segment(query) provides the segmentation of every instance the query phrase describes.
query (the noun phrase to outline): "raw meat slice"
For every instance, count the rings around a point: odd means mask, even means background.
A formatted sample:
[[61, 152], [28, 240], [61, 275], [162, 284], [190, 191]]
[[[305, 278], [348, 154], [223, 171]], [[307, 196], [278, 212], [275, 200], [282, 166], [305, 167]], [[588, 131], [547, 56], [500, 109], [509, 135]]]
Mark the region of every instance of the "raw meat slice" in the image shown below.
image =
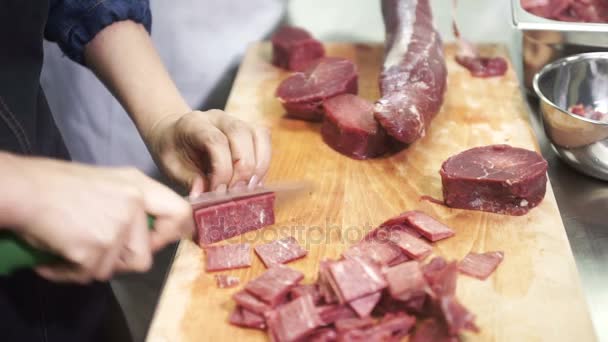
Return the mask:
[[453, 230], [442, 223], [436, 220], [432, 217], [422, 212], [418, 211], [412, 211], [404, 213], [410, 226], [414, 228], [421, 234], [430, 241], [435, 242], [452, 236], [455, 234]]
[[303, 278], [303, 274], [300, 272], [284, 266], [277, 265], [270, 268], [260, 276], [252, 280], [245, 286], [245, 290], [257, 297], [274, 308], [279, 303], [284, 300], [289, 290], [298, 284]]
[[293, 300], [294, 299], [306, 295], [311, 295], [315, 304], [322, 302], [323, 298], [320, 292], [317, 284], [302, 284], [296, 286], [290, 290], [289, 294], [289, 298]]
[[429, 0], [382, 0], [382, 10], [386, 32], [386, 44], [383, 68], [379, 81], [382, 97], [376, 102], [375, 117], [389, 135], [405, 144], [409, 144], [424, 136], [428, 126], [441, 107], [446, 86], [447, 72], [441, 39], [434, 27]]
[[343, 256], [347, 258], [354, 257], [360, 257], [367, 258], [381, 265], [389, 265], [389, 264], [402, 259], [403, 254], [397, 246], [388, 240], [383, 242], [373, 238], [365, 239], [356, 244], [353, 245], [343, 253]]
[[400, 230], [405, 232], [415, 237], [419, 237], [423, 235], [418, 231], [410, 226], [407, 217], [405, 213], [389, 219], [382, 223], [379, 228], [376, 228], [375, 231], [368, 233], [368, 237], [370, 234], [378, 236], [382, 241], [387, 241], [388, 232], [395, 230]]
[[286, 342], [295, 341], [307, 335], [323, 324], [317, 312], [311, 296], [303, 296], [281, 306], [274, 310], [267, 313], [267, 324], [271, 335], [275, 341], [282, 342]]
[[477, 57], [465, 56], [456, 56], [456, 60], [460, 65], [469, 70], [470, 74], [474, 77], [478, 77], [482, 78], [502, 76], [507, 72], [508, 65], [505, 59], [501, 57], [483, 57], [475, 56]]
[[317, 40], [312, 37], [310, 33], [301, 28], [284, 26], [275, 32], [271, 39], [273, 52], [272, 63], [277, 66], [289, 70], [302, 70], [316, 60], [324, 56], [325, 52], [322, 44]]
[[267, 311], [272, 310], [270, 306], [251, 294], [244, 290], [241, 290], [233, 295], [233, 300], [240, 306], [248, 310], [257, 314], [262, 315], [266, 313]]
[[319, 267], [319, 273], [317, 283], [319, 287], [319, 291], [325, 302], [327, 304], [335, 303], [339, 301], [338, 297], [331, 286], [329, 280], [331, 276], [329, 272], [329, 267], [330, 261], [325, 260], [320, 262]]
[[393, 298], [404, 301], [423, 295], [427, 284], [419, 264], [417, 261], [408, 261], [397, 266], [386, 269], [385, 274], [388, 284], [389, 292]]
[[388, 262], [387, 266], [392, 267], [403, 263], [408, 261], [413, 260], [407, 256], [407, 255], [403, 253], [398, 256], [398, 257], [394, 259], [389, 263]]
[[604, 0], [521, 0], [521, 7], [533, 14], [549, 19], [572, 22], [608, 23], [608, 3]]
[[447, 326], [449, 335], [455, 336], [463, 330], [468, 330], [478, 332], [479, 328], [474, 324], [475, 316], [470, 312], [452, 296], [444, 296], [439, 299], [439, 304], [442, 316]]
[[365, 317], [361, 318], [346, 318], [335, 321], [335, 328], [338, 333], [344, 332], [355, 329], [362, 329], [370, 327], [374, 325], [375, 321], [370, 317]]
[[450, 336], [447, 331], [447, 329], [443, 323], [439, 322], [435, 319], [428, 319], [419, 324], [415, 330], [409, 342], [458, 342], [461, 340], [456, 336]]
[[254, 230], [273, 224], [274, 224], [274, 201], [275, 197], [274, 193], [267, 193], [254, 196], [238, 199], [208, 207], [196, 209], [194, 213], [196, 228], [194, 239], [201, 247], [205, 245], [224, 240]]
[[364, 296], [349, 302], [350, 307], [356, 312], [359, 317], [366, 317], [370, 315], [376, 305], [380, 301], [381, 295], [381, 291]]
[[361, 258], [355, 257], [329, 263], [328, 268], [330, 276], [328, 280], [333, 290], [338, 296], [341, 303], [346, 303], [381, 290], [387, 286], [386, 282], [378, 267], [373, 263]]
[[504, 257], [504, 253], [500, 251], [495, 252], [477, 253], [469, 252], [459, 265], [459, 269], [461, 273], [483, 280], [487, 279], [495, 270], [502, 261]]
[[294, 74], [282, 82], [277, 89], [276, 95], [290, 117], [312, 121], [320, 121], [323, 117], [323, 110], [322, 105], [323, 101], [338, 95], [347, 93], [356, 94], [358, 89], [357, 84], [357, 71], [355, 65], [350, 61], [342, 58], [328, 57], [320, 60], [314, 63], [303, 72], [299, 72]]
[[416, 318], [412, 316], [406, 314], [402, 312], [397, 313], [390, 313], [384, 316], [378, 324], [369, 330], [384, 331], [388, 331], [393, 339], [397, 339], [406, 336], [414, 327], [416, 322]]
[[266, 330], [266, 323], [264, 317], [246, 309], [242, 307], [236, 306], [229, 318], [229, 323], [241, 327], [258, 329], [262, 330]]
[[352, 318], [356, 318], [356, 313], [349, 306], [341, 304], [331, 304], [327, 305], [317, 306], [317, 311], [324, 325], [334, 324], [333, 323], [339, 320]]
[[307, 336], [306, 335], [305, 341], [310, 342], [333, 342], [337, 340], [337, 334], [335, 330], [330, 328], [322, 328], [316, 330], [312, 333]]
[[221, 274], [217, 274], [215, 275], [216, 283], [218, 288], [231, 288], [237, 286], [240, 282], [239, 277], [229, 275]]
[[207, 272], [218, 271], [247, 267], [251, 266], [251, 249], [249, 244], [227, 244], [229, 245], [211, 246], [207, 246], [205, 249], [206, 260], [205, 265]]
[[389, 239], [399, 247], [400, 247], [405, 254], [409, 257], [416, 259], [423, 259], [429, 255], [432, 251], [432, 247], [428, 243], [405, 232], [400, 230], [394, 230], [389, 233]]
[[384, 130], [377, 122], [374, 118], [374, 105], [370, 102], [362, 98], [352, 94], [342, 94], [329, 99], [323, 102], [323, 108], [325, 115], [321, 131], [322, 136], [325, 143], [335, 150], [349, 157], [356, 159], [364, 159], [373, 158], [384, 154], [390, 150], [391, 144]]
[[523, 215], [541, 202], [545, 194], [547, 178], [546, 174], [547, 162], [536, 152], [504, 145], [491, 145], [469, 149], [451, 157], [444, 162], [440, 171], [442, 180], [444, 201], [449, 207], [465, 209], [486, 211], [500, 214], [517, 215]]
[[294, 238], [290, 236], [268, 243], [259, 245], [253, 248], [266, 267], [270, 267], [276, 264], [283, 264], [306, 256], [307, 251], [302, 248]]
[[435, 298], [443, 296], [454, 296], [456, 291], [458, 272], [458, 263], [454, 261], [449, 263], [444, 263], [443, 267], [434, 269], [430, 267], [423, 269], [423, 273], [431, 291], [431, 295]]

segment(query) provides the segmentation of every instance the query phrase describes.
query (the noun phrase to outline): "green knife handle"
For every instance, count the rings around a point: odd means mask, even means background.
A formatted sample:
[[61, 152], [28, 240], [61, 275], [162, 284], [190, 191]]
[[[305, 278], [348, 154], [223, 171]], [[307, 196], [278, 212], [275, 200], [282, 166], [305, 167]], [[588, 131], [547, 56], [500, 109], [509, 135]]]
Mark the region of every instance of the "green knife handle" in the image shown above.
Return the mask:
[[[25, 268], [33, 268], [40, 265], [61, 262], [62, 258], [49, 252], [36, 249], [10, 231], [0, 231], [0, 276], [9, 274], [18, 269]], [[148, 225], [151, 230], [154, 226], [155, 218], [148, 215]]]

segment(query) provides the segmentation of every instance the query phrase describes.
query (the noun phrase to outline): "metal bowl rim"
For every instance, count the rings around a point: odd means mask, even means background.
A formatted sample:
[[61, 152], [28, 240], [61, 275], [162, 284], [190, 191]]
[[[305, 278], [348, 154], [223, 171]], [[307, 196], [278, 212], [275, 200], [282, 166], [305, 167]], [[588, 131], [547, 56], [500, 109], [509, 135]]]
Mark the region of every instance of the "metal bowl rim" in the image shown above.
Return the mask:
[[540, 89], [538, 83], [541, 77], [548, 72], [566, 64], [570, 64], [584, 60], [595, 59], [606, 59], [608, 62], [608, 52], [588, 52], [565, 57], [556, 60], [544, 66], [540, 71], [536, 73], [533, 79], [533, 87], [535, 92], [539, 98], [546, 103], [562, 112], [562, 113], [579, 120], [596, 125], [603, 126], [608, 126], [608, 122], [603, 122], [586, 118], [569, 112], [569, 111], [556, 105], [545, 96]]

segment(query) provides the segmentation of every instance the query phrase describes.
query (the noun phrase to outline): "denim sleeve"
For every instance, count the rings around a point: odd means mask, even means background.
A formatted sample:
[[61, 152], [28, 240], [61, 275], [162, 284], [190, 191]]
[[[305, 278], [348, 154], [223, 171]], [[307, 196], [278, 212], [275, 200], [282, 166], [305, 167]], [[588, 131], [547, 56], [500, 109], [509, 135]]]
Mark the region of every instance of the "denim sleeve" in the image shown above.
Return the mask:
[[51, 0], [48, 19], [45, 30], [45, 38], [51, 41], [57, 42], [64, 53], [73, 60], [84, 65], [84, 48], [88, 42], [92, 40], [99, 31], [117, 21], [131, 20], [144, 25], [149, 33], [151, 29], [151, 14], [148, 0]]

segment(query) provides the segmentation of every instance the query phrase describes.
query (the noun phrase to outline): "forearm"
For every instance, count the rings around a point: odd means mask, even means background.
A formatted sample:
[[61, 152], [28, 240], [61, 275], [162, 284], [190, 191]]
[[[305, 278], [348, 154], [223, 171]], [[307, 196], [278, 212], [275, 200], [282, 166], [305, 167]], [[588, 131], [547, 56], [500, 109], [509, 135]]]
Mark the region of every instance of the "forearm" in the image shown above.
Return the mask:
[[95, 37], [85, 48], [85, 60], [87, 65], [116, 97], [127, 111], [135, 123], [141, 135], [146, 139], [152, 128], [163, 118], [172, 115], [180, 115], [191, 111], [168, 74], [159, 57], [147, 32], [144, 27], [131, 21], [123, 21], [112, 24], [101, 31]]
[[2, 189], [0, 197], [0, 230], [7, 228], [16, 228], [22, 225], [24, 220], [29, 214], [30, 201], [37, 196], [33, 191], [35, 187], [27, 180], [27, 172], [23, 172], [29, 163], [28, 158], [18, 156], [0, 151], [0, 189]]

